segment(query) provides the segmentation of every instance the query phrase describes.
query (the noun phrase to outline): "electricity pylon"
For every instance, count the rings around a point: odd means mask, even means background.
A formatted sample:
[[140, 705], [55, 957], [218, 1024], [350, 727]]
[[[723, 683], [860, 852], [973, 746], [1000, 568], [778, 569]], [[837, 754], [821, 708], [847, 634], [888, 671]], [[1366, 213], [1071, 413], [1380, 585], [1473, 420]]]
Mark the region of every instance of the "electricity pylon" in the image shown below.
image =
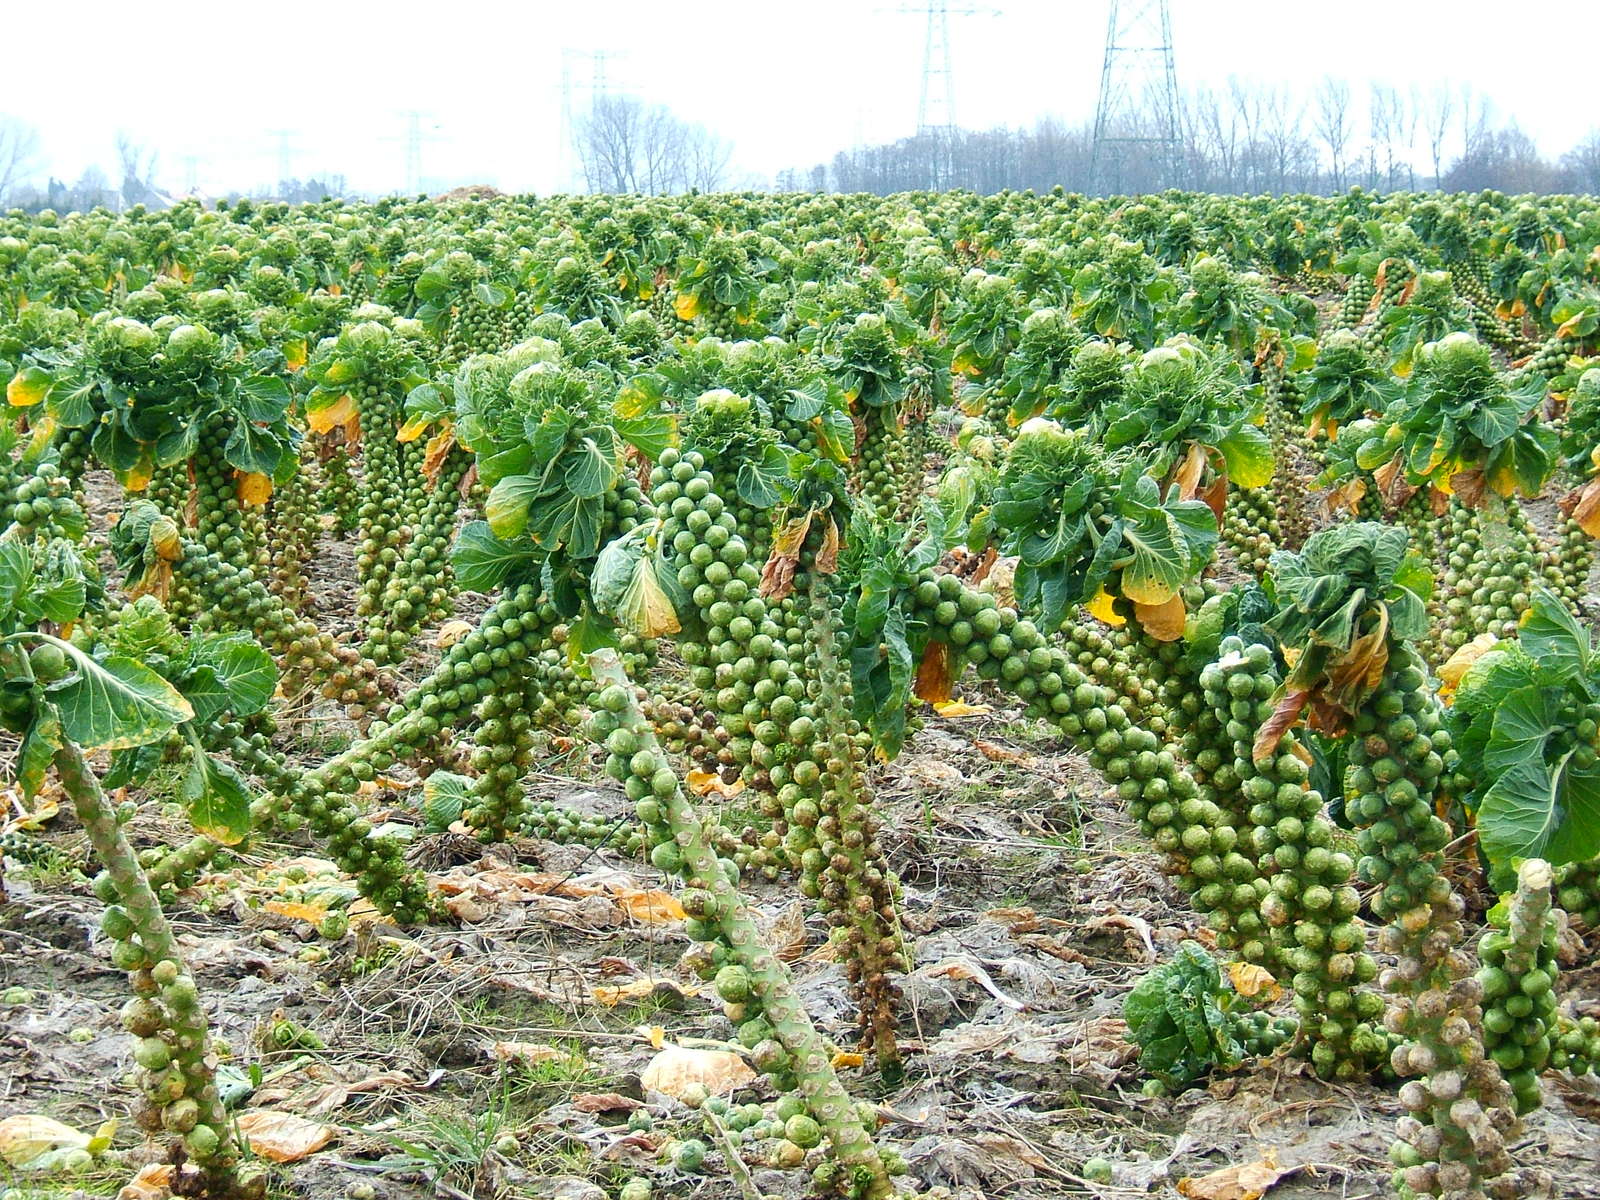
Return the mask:
[[1162, 180], [1175, 184], [1180, 166], [1179, 111], [1172, 34], [1168, 0], [1111, 0], [1099, 95], [1091, 149], [1091, 187], [1116, 190], [1123, 177], [1129, 154], [1140, 150], [1158, 160]]

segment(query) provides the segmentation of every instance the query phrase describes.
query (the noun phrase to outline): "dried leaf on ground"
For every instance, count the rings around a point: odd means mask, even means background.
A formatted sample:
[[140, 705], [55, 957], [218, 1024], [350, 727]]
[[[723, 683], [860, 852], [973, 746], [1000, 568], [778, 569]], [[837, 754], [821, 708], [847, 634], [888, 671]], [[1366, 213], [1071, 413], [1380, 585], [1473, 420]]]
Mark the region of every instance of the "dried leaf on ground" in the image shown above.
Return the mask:
[[290, 1114], [263, 1110], [253, 1110], [241, 1114], [237, 1120], [238, 1127], [254, 1153], [273, 1162], [285, 1163], [299, 1161], [327, 1145], [337, 1133], [334, 1127]]
[[530, 1064], [553, 1060], [569, 1060], [573, 1057], [570, 1053], [545, 1044], [519, 1041], [494, 1041], [485, 1047], [490, 1057], [503, 1062], [515, 1062]]
[[951, 719], [988, 714], [992, 711], [991, 706], [984, 704], [974, 704], [956, 699], [936, 702], [933, 705], [934, 710], [940, 718]]
[[1260, 998], [1266, 1002], [1276, 1001], [1283, 993], [1283, 989], [1268, 970], [1258, 965], [1236, 960], [1227, 967], [1230, 982], [1237, 993], [1246, 998]]
[[686, 988], [673, 981], [649, 976], [645, 976], [624, 984], [612, 986], [604, 985], [591, 988], [591, 993], [597, 1002], [608, 1008], [614, 1008], [623, 1002], [641, 1000], [653, 995], [660, 989], [668, 989], [682, 996], [697, 995], [696, 990]]
[[633, 920], [649, 923], [664, 923], [682, 921], [687, 915], [678, 900], [670, 893], [657, 889], [646, 890], [620, 889], [612, 894], [612, 898]]
[[695, 770], [688, 772], [685, 778], [690, 789], [695, 795], [702, 796], [712, 795], [724, 799], [731, 799], [741, 794], [744, 789], [744, 784], [742, 780], [737, 779], [730, 783], [726, 781], [716, 772]]
[[753, 1083], [758, 1077], [739, 1055], [727, 1051], [695, 1049], [669, 1045], [654, 1056], [641, 1075], [641, 1083], [645, 1088], [661, 1092], [676, 1099], [681, 1097], [692, 1084], [702, 1084], [711, 1095], [723, 1095]]
[[1001, 991], [988, 974], [977, 962], [967, 957], [948, 959], [926, 969], [924, 973], [933, 976], [974, 982], [1003, 1004], [1014, 1010], [1021, 1010], [1026, 1005]]
[[55, 1150], [88, 1150], [92, 1136], [50, 1117], [38, 1114], [19, 1114], [0, 1119], [0, 1157], [12, 1165], [26, 1169]]
[[606, 1093], [582, 1093], [574, 1096], [571, 1102], [573, 1108], [581, 1112], [592, 1113], [620, 1111], [633, 1111], [645, 1107], [643, 1102], [614, 1092]]
[[435, 647], [439, 649], [447, 649], [473, 631], [474, 627], [471, 623], [459, 620], [451, 620], [441, 626], [434, 640]]
[[1189, 1177], [1178, 1181], [1177, 1190], [1189, 1200], [1258, 1200], [1284, 1176], [1294, 1169], [1279, 1168], [1270, 1153], [1265, 1160], [1223, 1168], [1200, 1177]]
[[174, 1165], [166, 1163], [150, 1163], [142, 1167], [132, 1179], [119, 1190], [116, 1200], [168, 1200], [172, 1193], [171, 1188], [175, 1173]]

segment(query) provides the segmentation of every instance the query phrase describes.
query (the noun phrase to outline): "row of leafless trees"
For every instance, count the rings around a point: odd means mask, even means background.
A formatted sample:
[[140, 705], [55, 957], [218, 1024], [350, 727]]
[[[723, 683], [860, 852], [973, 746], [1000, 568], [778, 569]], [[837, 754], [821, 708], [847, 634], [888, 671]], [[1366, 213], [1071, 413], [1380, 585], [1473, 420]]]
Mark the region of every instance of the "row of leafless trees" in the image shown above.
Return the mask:
[[15, 206], [34, 209], [48, 207], [61, 211], [81, 211], [96, 207], [121, 208], [134, 204], [159, 205], [167, 202], [153, 184], [158, 162], [158, 153], [127, 134], [118, 132], [114, 143], [122, 182], [115, 186], [100, 167], [90, 165], [72, 185], [53, 178], [41, 189], [32, 183], [42, 163], [41, 144], [36, 130], [20, 121], [0, 114], [0, 208]]
[[732, 146], [702, 125], [686, 122], [662, 105], [650, 105], [633, 96], [618, 94], [600, 94], [572, 132], [587, 189], [592, 192], [663, 194], [690, 190], [713, 191], [726, 185]]
[[1594, 134], [1554, 163], [1543, 158], [1532, 140], [1514, 125], [1497, 124], [1491, 101], [1469, 88], [1405, 89], [1374, 83], [1360, 106], [1348, 82], [1329, 78], [1307, 98], [1286, 88], [1232, 81], [1225, 89], [1194, 92], [1181, 100], [1175, 141], [1162, 139], [1152, 105], [1118, 130], [1130, 139], [1094, 148], [1091, 126], [1068, 127], [1051, 118], [1028, 129], [932, 132], [890, 144], [855, 148], [809, 170], [780, 172], [778, 188], [875, 192], [962, 187], [984, 192], [1018, 188], [1113, 192], [1149, 191], [1174, 186], [1221, 193], [1339, 192], [1353, 185], [1379, 190], [1438, 186], [1449, 190], [1600, 191], [1600, 134]]

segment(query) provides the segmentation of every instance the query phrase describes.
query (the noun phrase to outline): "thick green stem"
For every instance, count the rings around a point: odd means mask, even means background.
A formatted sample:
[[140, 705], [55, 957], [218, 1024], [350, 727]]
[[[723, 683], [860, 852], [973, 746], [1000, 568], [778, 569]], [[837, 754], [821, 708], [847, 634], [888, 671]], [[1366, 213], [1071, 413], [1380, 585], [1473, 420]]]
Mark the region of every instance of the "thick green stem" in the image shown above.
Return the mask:
[[[215, 1081], [216, 1060], [209, 1052], [207, 1023], [191, 977], [184, 971], [177, 941], [111, 807], [78, 747], [69, 741], [56, 753], [55, 762], [63, 786], [97, 854], [105, 864], [112, 888], [138, 940], [144, 962], [129, 973], [135, 991], [151, 1008], [127, 1018], [141, 1038], [141, 1053], [170, 1055], [170, 1065], [153, 1068], [152, 1094], [169, 1098], [160, 1117], [169, 1130], [184, 1133], [188, 1152], [207, 1170], [209, 1189], [226, 1192], [239, 1154]], [[172, 1032], [170, 1043], [144, 1050], [162, 1024]], [[153, 1017], [155, 1024], [138, 1024]], [[147, 1068], [153, 1059], [140, 1059]]]
[[827, 1049], [795, 993], [785, 966], [764, 944], [746, 903], [707, 841], [703, 825], [680, 786], [667, 769], [653, 732], [643, 716], [619, 654], [604, 648], [588, 656], [592, 674], [602, 689], [601, 708], [615, 714], [616, 728], [631, 734], [633, 772], [648, 768], [647, 788], [671, 840], [685, 883], [709, 896], [705, 921], [748, 974], [751, 989], [773, 1029], [811, 1111], [829, 1139], [836, 1162], [855, 1175], [855, 1195], [872, 1200], [892, 1194], [889, 1174], [854, 1105], [837, 1078]]

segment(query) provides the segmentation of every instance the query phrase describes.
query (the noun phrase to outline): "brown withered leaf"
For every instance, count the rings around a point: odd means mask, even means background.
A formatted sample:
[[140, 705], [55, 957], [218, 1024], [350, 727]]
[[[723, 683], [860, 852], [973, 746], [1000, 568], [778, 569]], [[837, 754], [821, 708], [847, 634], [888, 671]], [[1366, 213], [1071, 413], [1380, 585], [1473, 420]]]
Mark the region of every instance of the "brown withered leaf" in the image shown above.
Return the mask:
[[292, 1114], [254, 1109], [237, 1117], [237, 1124], [253, 1152], [274, 1162], [283, 1163], [299, 1161], [327, 1145], [337, 1132], [332, 1126], [307, 1120]]
[[1405, 503], [1416, 492], [1416, 487], [1407, 482], [1403, 468], [1402, 454], [1397, 453], [1390, 461], [1377, 468], [1373, 475], [1381, 499], [1392, 508], [1396, 508]]
[[1482, 508], [1487, 494], [1488, 482], [1485, 472], [1480, 468], [1475, 467], [1457, 472], [1450, 476], [1450, 486], [1457, 499], [1464, 505], [1471, 508]]
[[840, 542], [840, 535], [837, 522], [829, 515], [821, 549], [817, 552], [814, 563], [815, 570], [820, 574], [831, 575], [837, 571]]
[[802, 548], [809, 531], [814, 512], [809, 509], [802, 514], [789, 520], [775, 535], [771, 552], [762, 572], [759, 591], [764, 598], [779, 600], [787, 597], [793, 591], [793, 582]]
[[1310, 689], [1297, 689], [1286, 692], [1278, 701], [1270, 718], [1259, 728], [1252, 747], [1252, 759], [1258, 763], [1274, 754], [1284, 735], [1298, 720], [1310, 696]]
[[1583, 530], [1590, 537], [1600, 538], [1600, 476], [1589, 481], [1580, 489], [1571, 494], [1567, 499], [1572, 503], [1567, 508], [1567, 501], [1563, 501], [1563, 509]]
[[919, 664], [913, 691], [916, 698], [933, 703], [941, 703], [951, 700], [954, 680], [948, 644], [930, 640]]
[[1219, 473], [1207, 487], [1200, 493], [1200, 497], [1211, 509], [1220, 526], [1223, 519], [1229, 487], [1228, 476], [1224, 473]]
[[1354, 479], [1339, 487], [1331, 489], [1327, 495], [1325, 503], [1329, 516], [1336, 515], [1341, 510], [1352, 516], [1358, 512], [1359, 504], [1367, 493], [1367, 482], [1363, 479]]
[[448, 423], [429, 440], [425, 447], [422, 469], [431, 486], [436, 483], [443, 466], [456, 444], [456, 437], [453, 424]]
[[1241, 961], [1236, 961], [1228, 966], [1229, 981], [1239, 995], [1248, 998], [1262, 997], [1267, 1002], [1276, 1001], [1282, 994], [1283, 990], [1273, 975], [1263, 967]]
[[1191, 443], [1187, 452], [1174, 471], [1173, 480], [1179, 488], [1180, 499], [1187, 501], [1194, 498], [1198, 490], [1199, 481], [1206, 463], [1205, 449], [1197, 442]]
[[587, 1113], [595, 1113], [619, 1111], [630, 1112], [646, 1107], [643, 1102], [614, 1092], [605, 1093], [581, 1093], [573, 1097], [571, 1104], [576, 1111]]
[[1188, 1200], [1258, 1200], [1279, 1181], [1294, 1169], [1279, 1168], [1270, 1153], [1264, 1160], [1220, 1169], [1201, 1177], [1186, 1177], [1178, 1182], [1177, 1191]]
[[477, 482], [478, 476], [478, 468], [475, 459], [463, 476], [458, 488], [458, 493], [463, 500], [468, 499]]
[[1375, 608], [1377, 619], [1370, 631], [1354, 639], [1344, 654], [1329, 663], [1326, 672], [1328, 683], [1323, 690], [1325, 697], [1347, 713], [1354, 714], [1380, 682], [1389, 657], [1387, 637], [1389, 620], [1387, 606], [1380, 605]]

